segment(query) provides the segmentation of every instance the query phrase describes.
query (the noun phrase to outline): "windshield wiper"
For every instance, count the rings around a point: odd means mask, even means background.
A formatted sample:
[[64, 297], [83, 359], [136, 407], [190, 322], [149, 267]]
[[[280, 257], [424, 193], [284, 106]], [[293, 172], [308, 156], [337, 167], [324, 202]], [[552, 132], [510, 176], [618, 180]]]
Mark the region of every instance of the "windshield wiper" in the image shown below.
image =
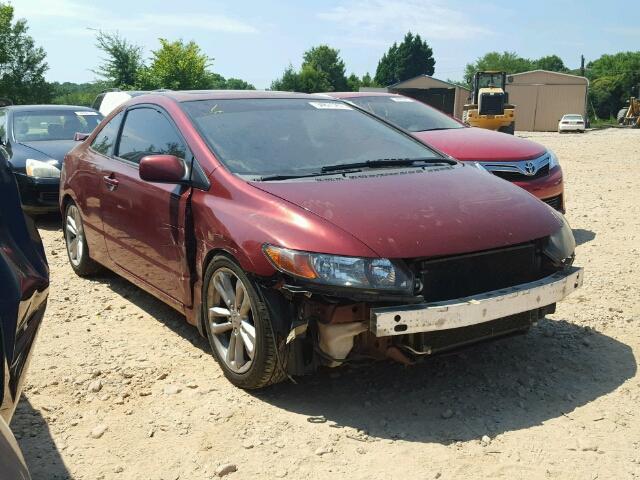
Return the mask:
[[432, 164], [439, 164], [456, 165], [455, 161], [446, 158], [434, 157], [427, 157], [423, 158], [388, 158], [341, 164], [323, 166], [320, 171], [324, 173], [328, 172], [352, 169], [357, 168], [379, 168], [399, 166], [414, 166], [417, 162]]
[[284, 180], [302, 178], [320, 176], [324, 174], [320, 172], [313, 172], [315, 173], [303, 174], [276, 174], [263, 176], [256, 179], [256, 180], [261, 181], [271, 181]]

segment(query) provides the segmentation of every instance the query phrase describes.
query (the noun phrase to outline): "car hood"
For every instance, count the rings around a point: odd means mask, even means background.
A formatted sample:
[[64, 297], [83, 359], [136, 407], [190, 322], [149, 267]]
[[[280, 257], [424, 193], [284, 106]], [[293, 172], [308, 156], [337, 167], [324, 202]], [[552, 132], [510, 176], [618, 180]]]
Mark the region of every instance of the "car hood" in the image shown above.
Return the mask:
[[467, 165], [459, 165], [453, 167], [398, 170], [377, 170], [359, 174], [316, 178], [311, 181], [253, 182], [253, 186], [299, 206], [321, 217], [354, 236], [382, 257], [397, 258], [433, 257], [478, 251], [521, 243], [547, 236], [556, 231], [561, 224], [550, 208], [525, 191], [488, 173]]
[[[26, 148], [37, 152], [42, 155], [46, 156], [47, 158], [54, 159], [61, 163], [63, 162], [64, 156], [78, 144], [78, 142], [71, 140], [55, 140], [51, 141], [21, 142], [21, 145]], [[28, 154], [27, 150], [24, 154]]]
[[472, 128], [464, 128], [417, 132], [411, 133], [416, 137], [426, 143], [446, 153], [459, 160], [492, 161], [525, 160], [535, 158], [545, 153], [545, 147], [537, 143], [511, 135], [484, 129], [470, 127]]

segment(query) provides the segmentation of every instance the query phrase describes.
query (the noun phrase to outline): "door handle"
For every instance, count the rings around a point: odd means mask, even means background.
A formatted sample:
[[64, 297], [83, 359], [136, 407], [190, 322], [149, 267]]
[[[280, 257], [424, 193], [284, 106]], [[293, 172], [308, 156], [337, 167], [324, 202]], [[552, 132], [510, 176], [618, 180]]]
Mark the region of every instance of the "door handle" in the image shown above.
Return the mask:
[[116, 190], [120, 182], [111, 175], [108, 176], [103, 176], [103, 180], [106, 185], [108, 190], [112, 191]]

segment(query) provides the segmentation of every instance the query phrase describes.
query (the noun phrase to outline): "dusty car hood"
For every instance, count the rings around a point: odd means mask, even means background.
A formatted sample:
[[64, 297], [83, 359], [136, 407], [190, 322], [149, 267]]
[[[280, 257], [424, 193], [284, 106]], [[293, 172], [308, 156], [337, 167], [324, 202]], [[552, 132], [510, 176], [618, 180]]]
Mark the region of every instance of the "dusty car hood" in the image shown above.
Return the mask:
[[516, 244], [547, 236], [559, 228], [559, 221], [547, 206], [525, 191], [488, 173], [467, 165], [434, 169], [409, 169], [400, 171], [377, 170], [358, 175], [343, 177], [318, 177], [310, 181], [252, 182], [253, 186], [297, 205], [323, 218], [357, 238], [382, 257], [399, 258], [441, 256], [482, 250]]
[[55, 140], [51, 141], [43, 141], [21, 142], [21, 145], [37, 151], [47, 157], [53, 159], [58, 160], [59, 164], [63, 162], [64, 156], [78, 144], [78, 142], [71, 140]]
[[522, 160], [535, 158], [545, 153], [546, 149], [540, 144], [515, 136], [489, 130], [477, 128], [461, 128], [454, 129], [418, 132], [413, 132], [412, 135], [459, 160], [475, 160], [480, 161], [489, 160], [493, 161], [508, 160]]

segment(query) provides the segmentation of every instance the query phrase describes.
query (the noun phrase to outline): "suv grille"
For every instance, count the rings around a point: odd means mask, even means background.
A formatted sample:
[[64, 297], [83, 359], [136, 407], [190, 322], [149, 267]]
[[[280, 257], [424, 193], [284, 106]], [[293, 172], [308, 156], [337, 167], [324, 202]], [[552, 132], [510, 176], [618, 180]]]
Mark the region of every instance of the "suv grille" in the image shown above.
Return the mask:
[[528, 243], [507, 248], [474, 253], [452, 257], [439, 258], [426, 260], [417, 260], [409, 263], [423, 283], [422, 294], [427, 302], [448, 300], [499, 289], [536, 280], [545, 276], [540, 245], [536, 243]]

